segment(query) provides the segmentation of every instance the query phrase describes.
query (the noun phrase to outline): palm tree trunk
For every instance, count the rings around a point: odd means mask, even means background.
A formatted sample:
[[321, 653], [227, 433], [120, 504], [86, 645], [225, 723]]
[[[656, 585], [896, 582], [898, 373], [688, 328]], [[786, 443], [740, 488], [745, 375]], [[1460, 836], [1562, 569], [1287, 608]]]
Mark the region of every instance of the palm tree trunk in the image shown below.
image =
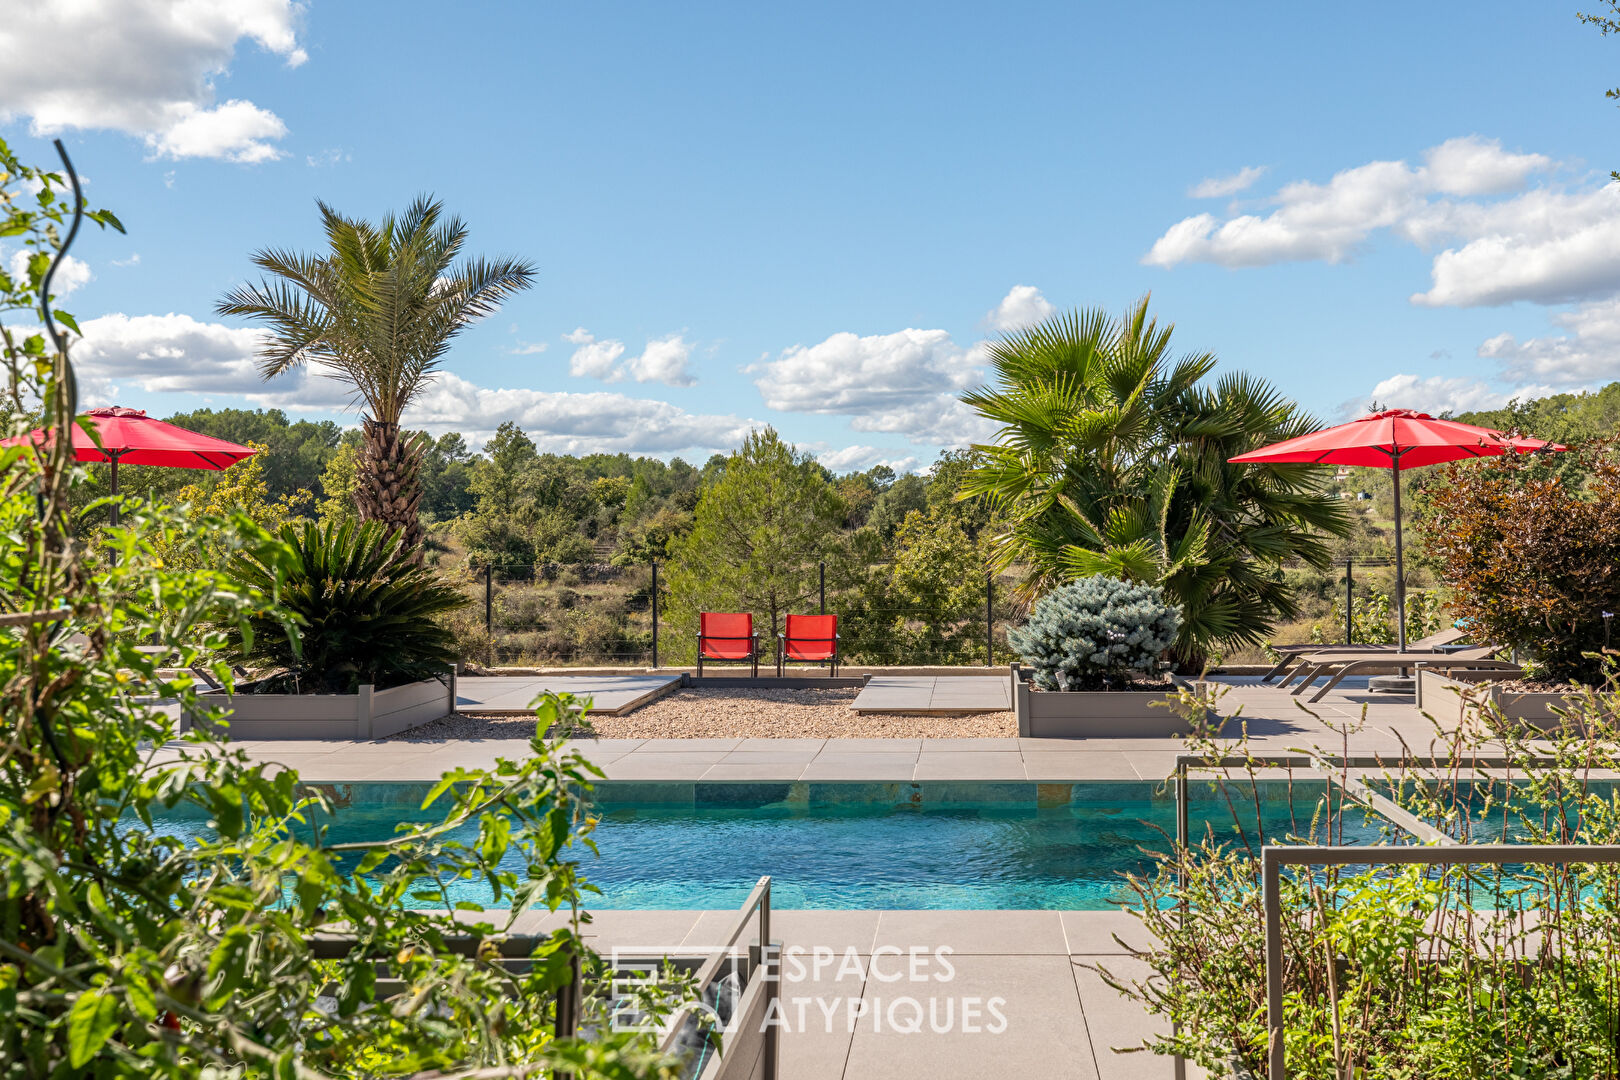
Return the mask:
[[363, 441], [355, 491], [355, 497], [360, 521], [375, 520], [403, 533], [403, 548], [414, 561], [420, 561], [424, 536], [418, 512], [421, 495], [420, 472], [422, 449], [419, 441], [403, 439], [399, 425], [362, 418]]

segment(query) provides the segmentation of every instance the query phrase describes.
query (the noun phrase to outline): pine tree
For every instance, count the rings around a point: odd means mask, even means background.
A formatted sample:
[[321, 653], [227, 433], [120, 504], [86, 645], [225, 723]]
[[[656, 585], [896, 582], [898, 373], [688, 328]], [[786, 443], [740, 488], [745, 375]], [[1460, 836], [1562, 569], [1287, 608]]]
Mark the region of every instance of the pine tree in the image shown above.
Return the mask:
[[838, 560], [842, 543], [840, 528], [845, 510], [825, 474], [810, 455], [799, 453], [770, 427], [751, 433], [702, 491], [692, 533], [679, 545], [670, 577], [669, 617], [677, 632], [677, 648], [694, 643], [698, 611], [751, 612], [763, 644], [770, 648], [786, 614], [813, 611], [817, 596], [819, 562]]

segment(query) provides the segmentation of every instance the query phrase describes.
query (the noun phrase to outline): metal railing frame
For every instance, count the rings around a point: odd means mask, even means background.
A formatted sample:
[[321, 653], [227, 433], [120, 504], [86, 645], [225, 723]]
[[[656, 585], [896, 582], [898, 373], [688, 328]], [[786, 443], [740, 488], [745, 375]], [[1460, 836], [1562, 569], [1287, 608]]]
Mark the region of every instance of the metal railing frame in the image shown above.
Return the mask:
[[[694, 981], [699, 999], [720, 973], [725, 957], [724, 951], [736, 944], [757, 912], [759, 929], [756, 943], [750, 950], [750, 965], [766, 983], [768, 996], [767, 1017], [775, 1017], [779, 1011], [781, 943], [771, 941], [771, 877], [761, 877], [738, 910], [738, 917], [717, 952], [707, 958], [697, 971]], [[580, 952], [569, 949], [571, 979], [557, 990], [553, 1031], [556, 1039], [572, 1038], [579, 1033], [584, 995]], [[360, 945], [357, 938], [343, 933], [316, 933], [305, 939], [312, 956], [318, 959], [342, 959]], [[550, 934], [518, 933], [499, 939], [501, 963], [526, 963], [538, 945], [549, 938]], [[778, 1069], [778, 1025], [770, 1022], [764, 1030], [764, 1080], [776, 1080]], [[463, 956], [476, 956], [487, 941], [474, 934], [448, 934], [444, 938], [448, 951]], [[672, 1051], [688, 1016], [695, 1010], [688, 1004], [672, 1016], [668, 1032], [659, 1049]], [[386, 969], [386, 961], [378, 961]]]
[[[1466, 844], [1425, 822], [1357, 779], [1333, 770], [1387, 767], [1393, 763], [1417, 761], [1411, 754], [1392, 759], [1375, 755], [1253, 754], [1212, 759], [1193, 753], [1177, 754], [1173, 776], [1176, 803], [1178, 851], [1185, 853], [1190, 843], [1188, 811], [1188, 773], [1190, 769], [1216, 771], [1251, 766], [1313, 769], [1355, 802], [1371, 808], [1427, 846], [1263, 845], [1260, 851], [1267, 993], [1268, 1080], [1286, 1080], [1281, 887], [1282, 866], [1405, 865], [1503, 865], [1515, 863], [1538, 865], [1620, 864], [1620, 845]], [[1433, 757], [1430, 764], [1465, 765], [1472, 771], [1522, 766], [1524, 761], [1498, 756], [1479, 756], [1459, 762]], [[1174, 1058], [1175, 1080], [1186, 1078], [1185, 1058]], [[1183, 885], [1186, 875], [1177, 871]]]
[[[759, 977], [767, 979], [767, 1018], [777, 1014], [780, 989], [779, 966], [780, 943], [771, 941], [771, 878], [767, 875], [760, 879], [738, 910], [739, 914], [726, 938], [719, 943], [719, 950], [709, 957], [698, 970], [694, 980], [696, 992], [700, 1000], [706, 990], [716, 979], [726, 958], [724, 951], [736, 944], [757, 912], [758, 934], [751, 958]], [[778, 1024], [767, 1023], [765, 1033], [763, 1080], [776, 1080], [778, 1069]], [[689, 1004], [674, 1015], [660, 1049], [668, 1052], [674, 1049], [688, 1017], [695, 1011]]]

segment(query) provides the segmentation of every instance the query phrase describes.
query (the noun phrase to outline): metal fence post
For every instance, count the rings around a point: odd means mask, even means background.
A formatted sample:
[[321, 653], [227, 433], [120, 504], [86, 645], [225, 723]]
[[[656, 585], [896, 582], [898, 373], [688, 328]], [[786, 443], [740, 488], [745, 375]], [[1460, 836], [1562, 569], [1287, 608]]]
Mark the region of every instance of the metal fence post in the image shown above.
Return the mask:
[[986, 581], [986, 645], [987, 649], [986, 660], [986, 666], [994, 666], [993, 651], [993, 625], [994, 621], [993, 610], [993, 572], [987, 572]]
[[825, 616], [826, 610], [825, 573], [826, 568], [825, 561], [821, 561], [819, 565], [819, 613]]
[[[1178, 884], [1183, 891], [1181, 901], [1182, 917], [1185, 919], [1187, 874], [1186, 870], [1190, 840], [1187, 761], [1178, 757], [1176, 765], [1175, 788], [1177, 819], [1177, 874]], [[1187, 1080], [1186, 1059], [1180, 1055], [1175, 1055], [1173, 1062], [1173, 1080]], [[1172, 1021], [1172, 1035], [1180, 1035], [1179, 1021]]]
[[1345, 644], [1354, 644], [1353, 615], [1353, 558], [1347, 556], [1346, 563], [1345, 630]]
[[[554, 1022], [554, 1037], [559, 1040], [575, 1038], [579, 1032], [582, 985], [580, 956], [576, 948], [569, 946], [570, 979], [557, 993]], [[557, 1080], [570, 1080], [574, 1075], [570, 1072], [557, 1072]]]
[[1283, 1080], [1286, 1074], [1285, 1059], [1282, 954], [1283, 950], [1281, 920], [1280, 870], [1273, 847], [1267, 846], [1261, 849], [1262, 887], [1268, 1027], [1268, 1076], [1276, 1080]]
[[492, 564], [486, 564], [485, 573], [485, 594], [486, 646], [486, 668], [492, 668], [494, 664], [494, 645], [492, 608]]
[[651, 602], [652, 637], [651, 636], [652, 668], [656, 670], [659, 666], [658, 645], [659, 619], [659, 596], [658, 562], [655, 558], [651, 563], [651, 587], [652, 591]]

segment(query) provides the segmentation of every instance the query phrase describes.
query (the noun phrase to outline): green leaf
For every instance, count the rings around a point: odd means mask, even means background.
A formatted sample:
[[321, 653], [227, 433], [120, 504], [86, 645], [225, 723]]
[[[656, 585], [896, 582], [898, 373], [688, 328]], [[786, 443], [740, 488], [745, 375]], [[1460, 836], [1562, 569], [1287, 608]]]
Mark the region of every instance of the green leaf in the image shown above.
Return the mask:
[[69, 1013], [67, 1026], [70, 1066], [80, 1069], [94, 1058], [111, 1037], [117, 1026], [117, 1000], [103, 990], [82, 992]]
[[79, 327], [74, 316], [65, 311], [57, 310], [53, 310], [52, 314], [55, 320], [74, 332], [83, 335]]
[[355, 875], [362, 875], [370, 872], [378, 867], [387, 859], [389, 852], [387, 848], [374, 848], [362, 858], [355, 871]]

